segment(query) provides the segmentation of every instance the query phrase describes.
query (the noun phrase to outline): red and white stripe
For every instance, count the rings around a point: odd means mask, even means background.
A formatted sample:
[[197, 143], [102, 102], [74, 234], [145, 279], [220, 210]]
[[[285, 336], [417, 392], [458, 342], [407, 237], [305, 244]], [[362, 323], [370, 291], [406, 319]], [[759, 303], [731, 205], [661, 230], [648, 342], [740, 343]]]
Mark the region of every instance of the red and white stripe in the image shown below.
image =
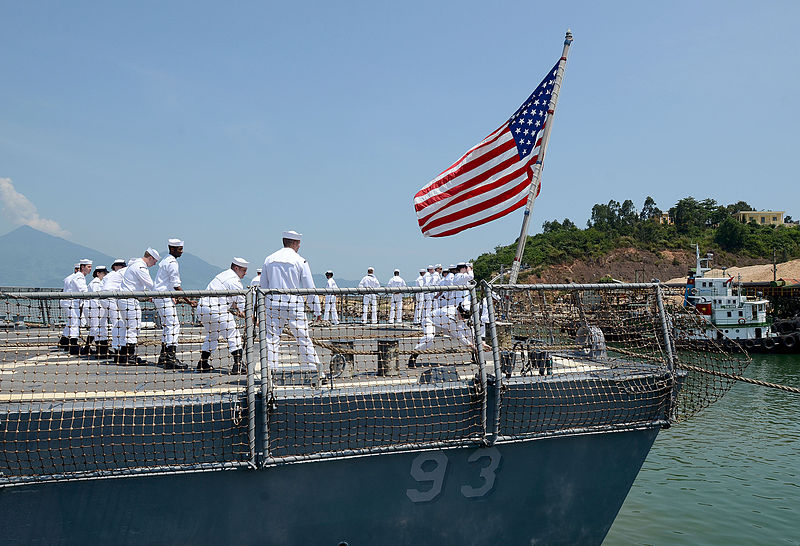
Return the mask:
[[455, 234], [462, 231], [494, 220], [525, 206], [533, 178], [531, 169], [537, 160], [543, 131], [537, 132], [534, 151], [523, 159], [519, 157], [517, 147], [507, 122], [471, 149], [461, 158], [415, 194], [414, 203], [420, 227], [424, 236], [441, 237]]

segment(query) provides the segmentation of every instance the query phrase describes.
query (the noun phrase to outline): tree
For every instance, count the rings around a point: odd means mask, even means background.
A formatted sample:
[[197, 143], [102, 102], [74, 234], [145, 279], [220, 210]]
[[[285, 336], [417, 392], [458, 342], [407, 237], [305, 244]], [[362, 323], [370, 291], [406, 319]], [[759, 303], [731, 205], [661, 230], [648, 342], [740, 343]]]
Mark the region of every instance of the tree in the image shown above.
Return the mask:
[[749, 204], [743, 201], [740, 201], [734, 204], [730, 204], [725, 207], [729, 215], [733, 215], [739, 212], [744, 211], [750, 211], [755, 210]]
[[714, 237], [715, 242], [723, 249], [729, 251], [736, 251], [743, 248], [747, 234], [747, 227], [729, 215], [719, 226]]
[[686, 234], [701, 227], [705, 227], [705, 222], [707, 218], [706, 212], [703, 206], [692, 197], [688, 197], [680, 200], [669, 212], [674, 221], [676, 228], [679, 233]]
[[640, 219], [644, 221], [650, 220], [661, 216], [662, 212], [656, 205], [655, 201], [652, 197], [648, 196], [645, 200], [640, 214]]

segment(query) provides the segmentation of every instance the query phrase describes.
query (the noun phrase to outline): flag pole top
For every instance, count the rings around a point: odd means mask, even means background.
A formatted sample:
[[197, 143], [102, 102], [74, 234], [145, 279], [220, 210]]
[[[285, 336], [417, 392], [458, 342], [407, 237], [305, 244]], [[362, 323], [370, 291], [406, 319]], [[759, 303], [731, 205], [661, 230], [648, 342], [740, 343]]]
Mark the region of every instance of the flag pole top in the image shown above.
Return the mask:
[[569, 45], [573, 41], [573, 37], [571, 29], [568, 28], [566, 32], [565, 39], [565, 45]]

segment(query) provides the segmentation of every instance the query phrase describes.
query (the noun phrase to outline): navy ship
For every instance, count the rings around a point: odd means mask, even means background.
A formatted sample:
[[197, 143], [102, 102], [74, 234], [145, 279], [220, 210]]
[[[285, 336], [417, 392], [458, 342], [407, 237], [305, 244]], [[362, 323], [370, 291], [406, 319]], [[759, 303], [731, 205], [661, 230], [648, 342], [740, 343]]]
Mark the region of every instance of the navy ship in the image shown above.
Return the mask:
[[[161, 330], [144, 328], [139, 340], [140, 361], [121, 365], [94, 354], [72, 355], [55, 347], [63, 323], [56, 292], [2, 292], [0, 378], [0, 519], [6, 543], [150, 543], [155, 542], [299, 544], [485, 543], [602, 543], [660, 429], [700, 407], [682, 401], [692, 388], [670, 325], [672, 308], [658, 284], [543, 285], [492, 285], [447, 287], [225, 292], [184, 291], [171, 296], [244, 295], [247, 303], [238, 325], [244, 337], [245, 375], [229, 375], [233, 360], [224, 344], [211, 355], [212, 372], [166, 369], [156, 361]], [[341, 323], [314, 322], [309, 329], [321, 364], [316, 371], [306, 366], [289, 330], [280, 339], [278, 360], [270, 362], [266, 333], [271, 316], [265, 298], [289, 294], [313, 300], [334, 294]], [[457, 325], [414, 324], [414, 307], [424, 291], [444, 310], [457, 292], [473, 304]], [[194, 365], [204, 338], [189, 307], [179, 305], [182, 327], [177, 358]], [[613, 341], [606, 341], [605, 330], [633, 307], [640, 313], [635, 335], [626, 338], [621, 321]], [[379, 295], [379, 323], [360, 322], [363, 295]], [[385, 322], [390, 296], [400, 295], [406, 303], [400, 323]], [[152, 316], [151, 292], [123, 294], [141, 300], [145, 317]], [[122, 297], [121, 293], [76, 294], [81, 300]], [[435, 335], [422, 351], [419, 342], [429, 330]]]

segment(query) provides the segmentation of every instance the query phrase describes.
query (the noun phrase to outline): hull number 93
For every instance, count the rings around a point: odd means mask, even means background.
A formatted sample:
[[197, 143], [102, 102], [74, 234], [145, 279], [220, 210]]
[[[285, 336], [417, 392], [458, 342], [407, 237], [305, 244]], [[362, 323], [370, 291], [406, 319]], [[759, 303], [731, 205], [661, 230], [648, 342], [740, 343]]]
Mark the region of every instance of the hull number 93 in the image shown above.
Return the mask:
[[[448, 463], [448, 456], [442, 451], [420, 453], [412, 462], [410, 474], [415, 481], [421, 484], [429, 484], [429, 487], [406, 489], [406, 496], [415, 503], [432, 501], [440, 495], [444, 487]], [[497, 472], [501, 459], [501, 453], [494, 447], [473, 451], [466, 461], [475, 467], [476, 475], [472, 477], [464, 477], [468, 482], [460, 485], [459, 490], [462, 495], [467, 498], [477, 498], [482, 497], [489, 493], [494, 487]]]

